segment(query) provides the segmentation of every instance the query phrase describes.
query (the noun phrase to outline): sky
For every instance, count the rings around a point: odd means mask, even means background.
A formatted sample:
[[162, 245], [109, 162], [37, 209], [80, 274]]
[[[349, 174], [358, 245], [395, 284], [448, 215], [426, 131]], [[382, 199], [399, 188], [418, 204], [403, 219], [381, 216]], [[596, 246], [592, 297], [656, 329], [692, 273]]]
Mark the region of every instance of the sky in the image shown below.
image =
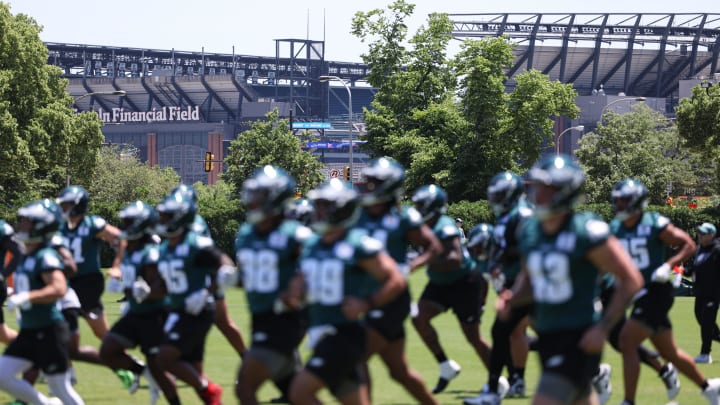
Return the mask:
[[[350, 34], [351, 20], [357, 11], [369, 11], [376, 8], [386, 8], [393, 0], [313, 0], [309, 1], [285, 0], [262, 1], [258, 0], [126, 0], [115, 2], [80, 0], [69, 2], [54, 0], [0, 0], [10, 4], [12, 14], [24, 13], [32, 17], [45, 28], [41, 34], [42, 41], [51, 42], [186, 51], [232, 54], [237, 54], [259, 56], [275, 56], [275, 39], [307, 39], [319, 41], [325, 40], [325, 59], [333, 61], [362, 62], [361, 54], [367, 51], [367, 46]], [[435, 12], [458, 13], [720, 13], [720, 2], [713, 0], [679, 1], [675, 0], [636, 1], [620, 0], [606, 0], [602, 2], [570, 0], [528, 0], [500, 1], [442, 0], [407, 0], [416, 5], [414, 14], [407, 22], [411, 34], [426, 22], [428, 14]]]

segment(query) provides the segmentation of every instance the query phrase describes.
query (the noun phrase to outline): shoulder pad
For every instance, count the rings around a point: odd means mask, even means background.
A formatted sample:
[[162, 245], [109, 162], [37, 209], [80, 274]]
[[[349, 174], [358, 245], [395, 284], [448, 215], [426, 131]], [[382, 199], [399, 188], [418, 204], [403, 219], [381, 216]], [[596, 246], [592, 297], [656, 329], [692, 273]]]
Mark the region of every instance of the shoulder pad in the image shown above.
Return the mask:
[[302, 243], [304, 242], [312, 236], [313, 232], [309, 227], [305, 226], [298, 226], [295, 231], [295, 233], [294, 237], [297, 242]]
[[42, 257], [42, 261], [41, 263], [42, 269], [46, 270], [51, 269], [62, 269], [63, 267], [62, 263], [58, 255], [49, 253], [45, 253]]
[[377, 239], [367, 236], [361, 237], [361, 245], [365, 253], [375, 253], [381, 251], [383, 248], [383, 243]]
[[97, 216], [91, 216], [91, 222], [93, 227], [99, 229], [103, 229], [107, 224], [106, 220], [104, 218]]
[[590, 239], [593, 240], [599, 240], [608, 237], [609, 233], [609, 227], [607, 223], [601, 220], [593, 219], [589, 219], [585, 224], [585, 228]]
[[407, 215], [411, 222], [423, 222], [422, 220], [422, 216], [419, 212], [415, 207], [409, 207], [407, 210]]
[[198, 235], [196, 239], [196, 245], [201, 249], [213, 246], [214, 244], [214, 240], [213, 242], [212, 238], [206, 236]]
[[656, 222], [659, 227], [665, 227], [671, 223], [670, 219], [662, 215], [658, 215]]

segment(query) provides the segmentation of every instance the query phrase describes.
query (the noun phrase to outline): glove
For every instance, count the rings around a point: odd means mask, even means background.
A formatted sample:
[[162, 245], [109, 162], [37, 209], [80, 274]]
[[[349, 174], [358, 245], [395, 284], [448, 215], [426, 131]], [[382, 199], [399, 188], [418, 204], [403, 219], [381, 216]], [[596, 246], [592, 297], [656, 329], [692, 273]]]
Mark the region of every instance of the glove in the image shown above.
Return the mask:
[[14, 310], [15, 308], [19, 308], [23, 310], [27, 310], [31, 308], [32, 304], [30, 301], [29, 292], [25, 291], [25, 292], [16, 293], [9, 297], [7, 301], [7, 308], [10, 310]]
[[651, 277], [651, 282], [664, 283], [668, 282], [671, 272], [671, 267], [667, 263], [663, 263], [661, 266], [655, 269]]
[[116, 278], [112, 277], [110, 277], [107, 283], [107, 285], [106, 289], [108, 292], [115, 293], [121, 293], [124, 291], [124, 287], [122, 281]]
[[238, 281], [238, 272], [236, 268], [230, 265], [223, 265], [218, 269], [216, 277], [216, 281], [219, 287], [224, 290], [229, 287], [233, 287], [237, 285]]
[[185, 300], [185, 308], [186, 312], [192, 315], [198, 315], [204, 308], [208, 301], [209, 293], [207, 289], [201, 289], [189, 295]]
[[151, 291], [150, 287], [146, 281], [140, 277], [133, 283], [132, 290], [132, 294], [134, 298], [137, 303], [141, 303], [147, 298]]

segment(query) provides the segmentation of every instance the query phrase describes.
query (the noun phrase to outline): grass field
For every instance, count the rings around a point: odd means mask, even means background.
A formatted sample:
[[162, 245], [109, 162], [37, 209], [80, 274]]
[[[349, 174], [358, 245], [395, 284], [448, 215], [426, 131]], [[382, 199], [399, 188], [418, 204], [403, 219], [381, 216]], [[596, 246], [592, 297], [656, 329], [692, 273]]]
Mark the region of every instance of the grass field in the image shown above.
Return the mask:
[[[448, 356], [456, 360], [463, 368], [461, 373], [438, 398], [441, 404], [461, 404], [464, 397], [475, 395], [487, 379], [487, 373], [464, 339], [452, 314], [443, 314], [433, 323], [439, 332]], [[119, 381], [110, 370], [77, 362], [75, 366], [80, 383], [75, 387], [88, 405], [123, 404], [138, 404], [149, 403], [149, 395], [145, 386], [132, 397], [123, 389]], [[210, 378], [224, 388], [224, 404], [238, 403], [233, 394], [233, 383], [240, 360], [217, 330], [213, 328], [207, 342], [205, 362], [205, 369]], [[693, 316], [693, 298], [681, 297], [676, 299], [672, 314], [676, 340], [692, 357], [698, 354], [700, 345], [699, 328]], [[373, 403], [383, 405], [410, 405], [414, 403], [410, 396], [390, 379], [380, 361], [373, 359], [370, 366], [373, 379]], [[437, 364], [408, 323], [408, 352], [412, 367], [419, 371], [429, 386], [434, 386], [438, 373]], [[637, 400], [637, 405], [648, 405], [663, 404], [667, 402], [664, 386], [654, 372], [644, 366], [642, 371]], [[228, 302], [232, 316], [248, 341], [248, 320], [243, 291], [237, 290], [228, 293]], [[612, 382], [614, 391], [609, 404], [619, 404], [622, 400], [622, 366], [620, 356], [607, 345], [604, 360], [613, 366]], [[677, 401], [681, 404], [705, 404], [697, 387], [681, 376], [682, 388]], [[536, 353], [531, 353], [526, 373], [527, 393], [533, 393], [537, 381], [539, 370]], [[116, 295], [106, 294], [106, 310], [112, 323], [119, 314], [119, 304], [115, 303]], [[200, 402], [191, 388], [182, 385], [179, 390], [183, 404], [196, 404]], [[491, 302], [483, 317], [482, 334], [487, 338], [494, 315]], [[423, 274], [415, 274], [411, 280], [414, 295], [418, 295], [427, 279]], [[720, 377], [720, 363], [700, 366], [701, 371], [709, 377]], [[82, 321], [82, 343], [94, 345], [100, 344]], [[258, 398], [267, 401], [278, 393], [271, 385], [265, 385]], [[508, 399], [503, 403], [520, 405], [530, 403], [528, 398], [518, 399]], [[14, 315], [5, 310], [6, 320], [14, 327]], [[0, 391], [0, 403], [6, 403], [12, 399]], [[44, 393], [48, 389], [43, 383], [37, 386]], [[324, 392], [323, 398], [332, 403], [331, 397]]]

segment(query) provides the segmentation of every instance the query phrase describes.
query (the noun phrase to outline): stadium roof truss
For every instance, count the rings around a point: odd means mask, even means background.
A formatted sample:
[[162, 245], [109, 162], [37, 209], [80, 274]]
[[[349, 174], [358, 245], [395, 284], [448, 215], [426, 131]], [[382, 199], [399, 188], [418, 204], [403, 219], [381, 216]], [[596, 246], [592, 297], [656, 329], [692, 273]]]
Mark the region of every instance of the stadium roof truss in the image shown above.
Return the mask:
[[[295, 39], [277, 39], [276, 44], [276, 57], [270, 57], [198, 52], [55, 43], [46, 43], [49, 52], [48, 63], [60, 67], [65, 77], [71, 79], [67, 91], [76, 98], [76, 107], [80, 110], [123, 108], [135, 111], [149, 111], [154, 108], [200, 106], [201, 120], [209, 122], [238, 122], [242, 117], [242, 105], [244, 101], [266, 101], [287, 102], [295, 106], [297, 117], [321, 117], [327, 114], [327, 84], [319, 81], [320, 75], [334, 75], [344, 78], [352, 86], [366, 77], [369, 69], [364, 63], [328, 62], [324, 61], [324, 42]], [[107, 94], [124, 89], [126, 96], [113, 98]], [[92, 92], [96, 96], [86, 96]]]
[[700, 13], [667, 14], [649, 13], [616, 14], [560, 13], [532, 14], [504, 13], [500, 14], [449, 14], [453, 24], [453, 37], [464, 39], [504, 36], [516, 45], [514, 64], [508, 71], [510, 78], [524, 70], [535, 69], [549, 75], [551, 79], [573, 84], [582, 96], [602, 88], [606, 93], [651, 97], [677, 97], [679, 79], [706, 78], [718, 73], [718, 60], [720, 53], [720, 14]]

